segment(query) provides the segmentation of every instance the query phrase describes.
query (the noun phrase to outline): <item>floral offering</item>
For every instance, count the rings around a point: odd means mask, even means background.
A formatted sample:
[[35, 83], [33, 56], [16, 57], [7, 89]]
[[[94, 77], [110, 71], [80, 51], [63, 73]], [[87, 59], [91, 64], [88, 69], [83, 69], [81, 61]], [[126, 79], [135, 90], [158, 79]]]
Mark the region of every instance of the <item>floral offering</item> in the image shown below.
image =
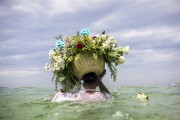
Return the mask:
[[[49, 52], [49, 58], [51, 62], [49, 65], [48, 62], [45, 66], [46, 70], [53, 72], [53, 79], [55, 79], [56, 83], [60, 83], [65, 89], [66, 90], [76, 87], [80, 85], [80, 81], [81, 79], [77, 77], [73, 70], [73, 64], [75, 57], [82, 53], [86, 54], [92, 54], [93, 57], [98, 60], [98, 56], [102, 56], [104, 61], [107, 65], [110, 70], [112, 78], [115, 82], [117, 73], [116, 66], [125, 62], [124, 54], [128, 54], [129, 50], [129, 46], [121, 47], [117, 47], [117, 42], [113, 36], [108, 36], [105, 32], [104, 30], [101, 35], [90, 36], [89, 30], [86, 28], [84, 28], [74, 36], [68, 36], [64, 37], [63, 39], [61, 35], [60, 35], [56, 37], [55, 48], [51, 49]], [[81, 63], [79, 64], [83, 64], [85, 63]]]

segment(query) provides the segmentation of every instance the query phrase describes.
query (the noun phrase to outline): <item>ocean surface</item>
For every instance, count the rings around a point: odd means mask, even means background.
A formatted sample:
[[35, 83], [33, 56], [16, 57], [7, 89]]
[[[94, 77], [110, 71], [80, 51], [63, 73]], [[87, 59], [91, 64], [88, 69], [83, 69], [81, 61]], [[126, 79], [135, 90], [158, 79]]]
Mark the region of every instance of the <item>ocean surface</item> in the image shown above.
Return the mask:
[[[94, 103], [81, 103], [69, 102], [53, 103], [50, 101], [52, 94], [56, 92], [48, 89], [40, 88], [25, 87], [17, 88], [12, 88], [0, 87], [0, 120], [180, 120], [180, 85], [176, 86], [171, 86], [151, 87], [129, 86], [120, 87], [115, 89], [111, 89], [112, 94], [113, 98], [112, 100], [103, 101]], [[141, 102], [137, 100], [136, 95], [140, 92], [147, 93], [149, 97], [149, 101]]]

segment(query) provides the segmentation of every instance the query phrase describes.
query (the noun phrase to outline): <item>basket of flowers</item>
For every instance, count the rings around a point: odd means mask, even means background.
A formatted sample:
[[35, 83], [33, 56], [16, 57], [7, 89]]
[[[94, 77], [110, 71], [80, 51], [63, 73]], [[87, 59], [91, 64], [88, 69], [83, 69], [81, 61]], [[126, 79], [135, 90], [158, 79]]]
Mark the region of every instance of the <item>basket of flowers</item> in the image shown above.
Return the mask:
[[80, 85], [83, 75], [89, 72], [94, 72], [98, 75], [100, 75], [103, 71], [106, 63], [111, 73], [111, 75], [114, 81], [116, 80], [117, 73], [116, 66], [120, 64], [124, 63], [125, 59], [123, 55], [128, 54], [129, 50], [129, 46], [121, 47], [117, 47], [117, 41], [113, 38], [115, 37], [107, 35], [104, 30], [101, 35], [90, 36], [89, 31], [89, 30], [85, 28], [73, 36], [67, 36], [63, 38], [62, 35], [57, 36], [56, 39], [55, 48], [51, 49], [49, 52], [49, 56], [50, 62], [45, 65], [46, 70], [53, 72], [53, 80], [55, 79], [56, 86], [58, 83], [62, 85], [67, 92], [69, 90]]

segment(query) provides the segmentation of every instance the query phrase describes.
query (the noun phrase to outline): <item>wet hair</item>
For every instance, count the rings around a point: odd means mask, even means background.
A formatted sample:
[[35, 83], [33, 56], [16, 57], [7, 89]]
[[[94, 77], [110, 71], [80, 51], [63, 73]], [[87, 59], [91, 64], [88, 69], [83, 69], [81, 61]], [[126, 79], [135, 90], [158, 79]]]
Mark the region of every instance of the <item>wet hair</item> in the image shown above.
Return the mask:
[[92, 84], [96, 82], [98, 77], [94, 72], [92, 72], [85, 74], [83, 77], [83, 79], [84, 83], [88, 84]]

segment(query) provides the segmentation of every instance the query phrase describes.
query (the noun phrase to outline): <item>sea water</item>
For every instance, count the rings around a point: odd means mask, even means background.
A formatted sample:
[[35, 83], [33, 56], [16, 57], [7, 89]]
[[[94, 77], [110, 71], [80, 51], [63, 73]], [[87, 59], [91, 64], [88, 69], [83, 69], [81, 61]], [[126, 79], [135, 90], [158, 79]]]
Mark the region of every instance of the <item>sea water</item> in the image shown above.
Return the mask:
[[[102, 101], [94, 103], [86, 103], [68, 102], [54, 103], [50, 101], [51, 95], [56, 92], [52, 90], [41, 88], [33, 88], [29, 87], [17, 88], [10, 88], [0, 87], [0, 120], [180, 120], [180, 86], [171, 86], [151, 87], [129, 86], [121, 87], [115, 89], [111, 89], [113, 99], [105, 101]], [[136, 95], [140, 92], [148, 93], [147, 94], [149, 97], [149, 101], [141, 102], [137, 100]]]

